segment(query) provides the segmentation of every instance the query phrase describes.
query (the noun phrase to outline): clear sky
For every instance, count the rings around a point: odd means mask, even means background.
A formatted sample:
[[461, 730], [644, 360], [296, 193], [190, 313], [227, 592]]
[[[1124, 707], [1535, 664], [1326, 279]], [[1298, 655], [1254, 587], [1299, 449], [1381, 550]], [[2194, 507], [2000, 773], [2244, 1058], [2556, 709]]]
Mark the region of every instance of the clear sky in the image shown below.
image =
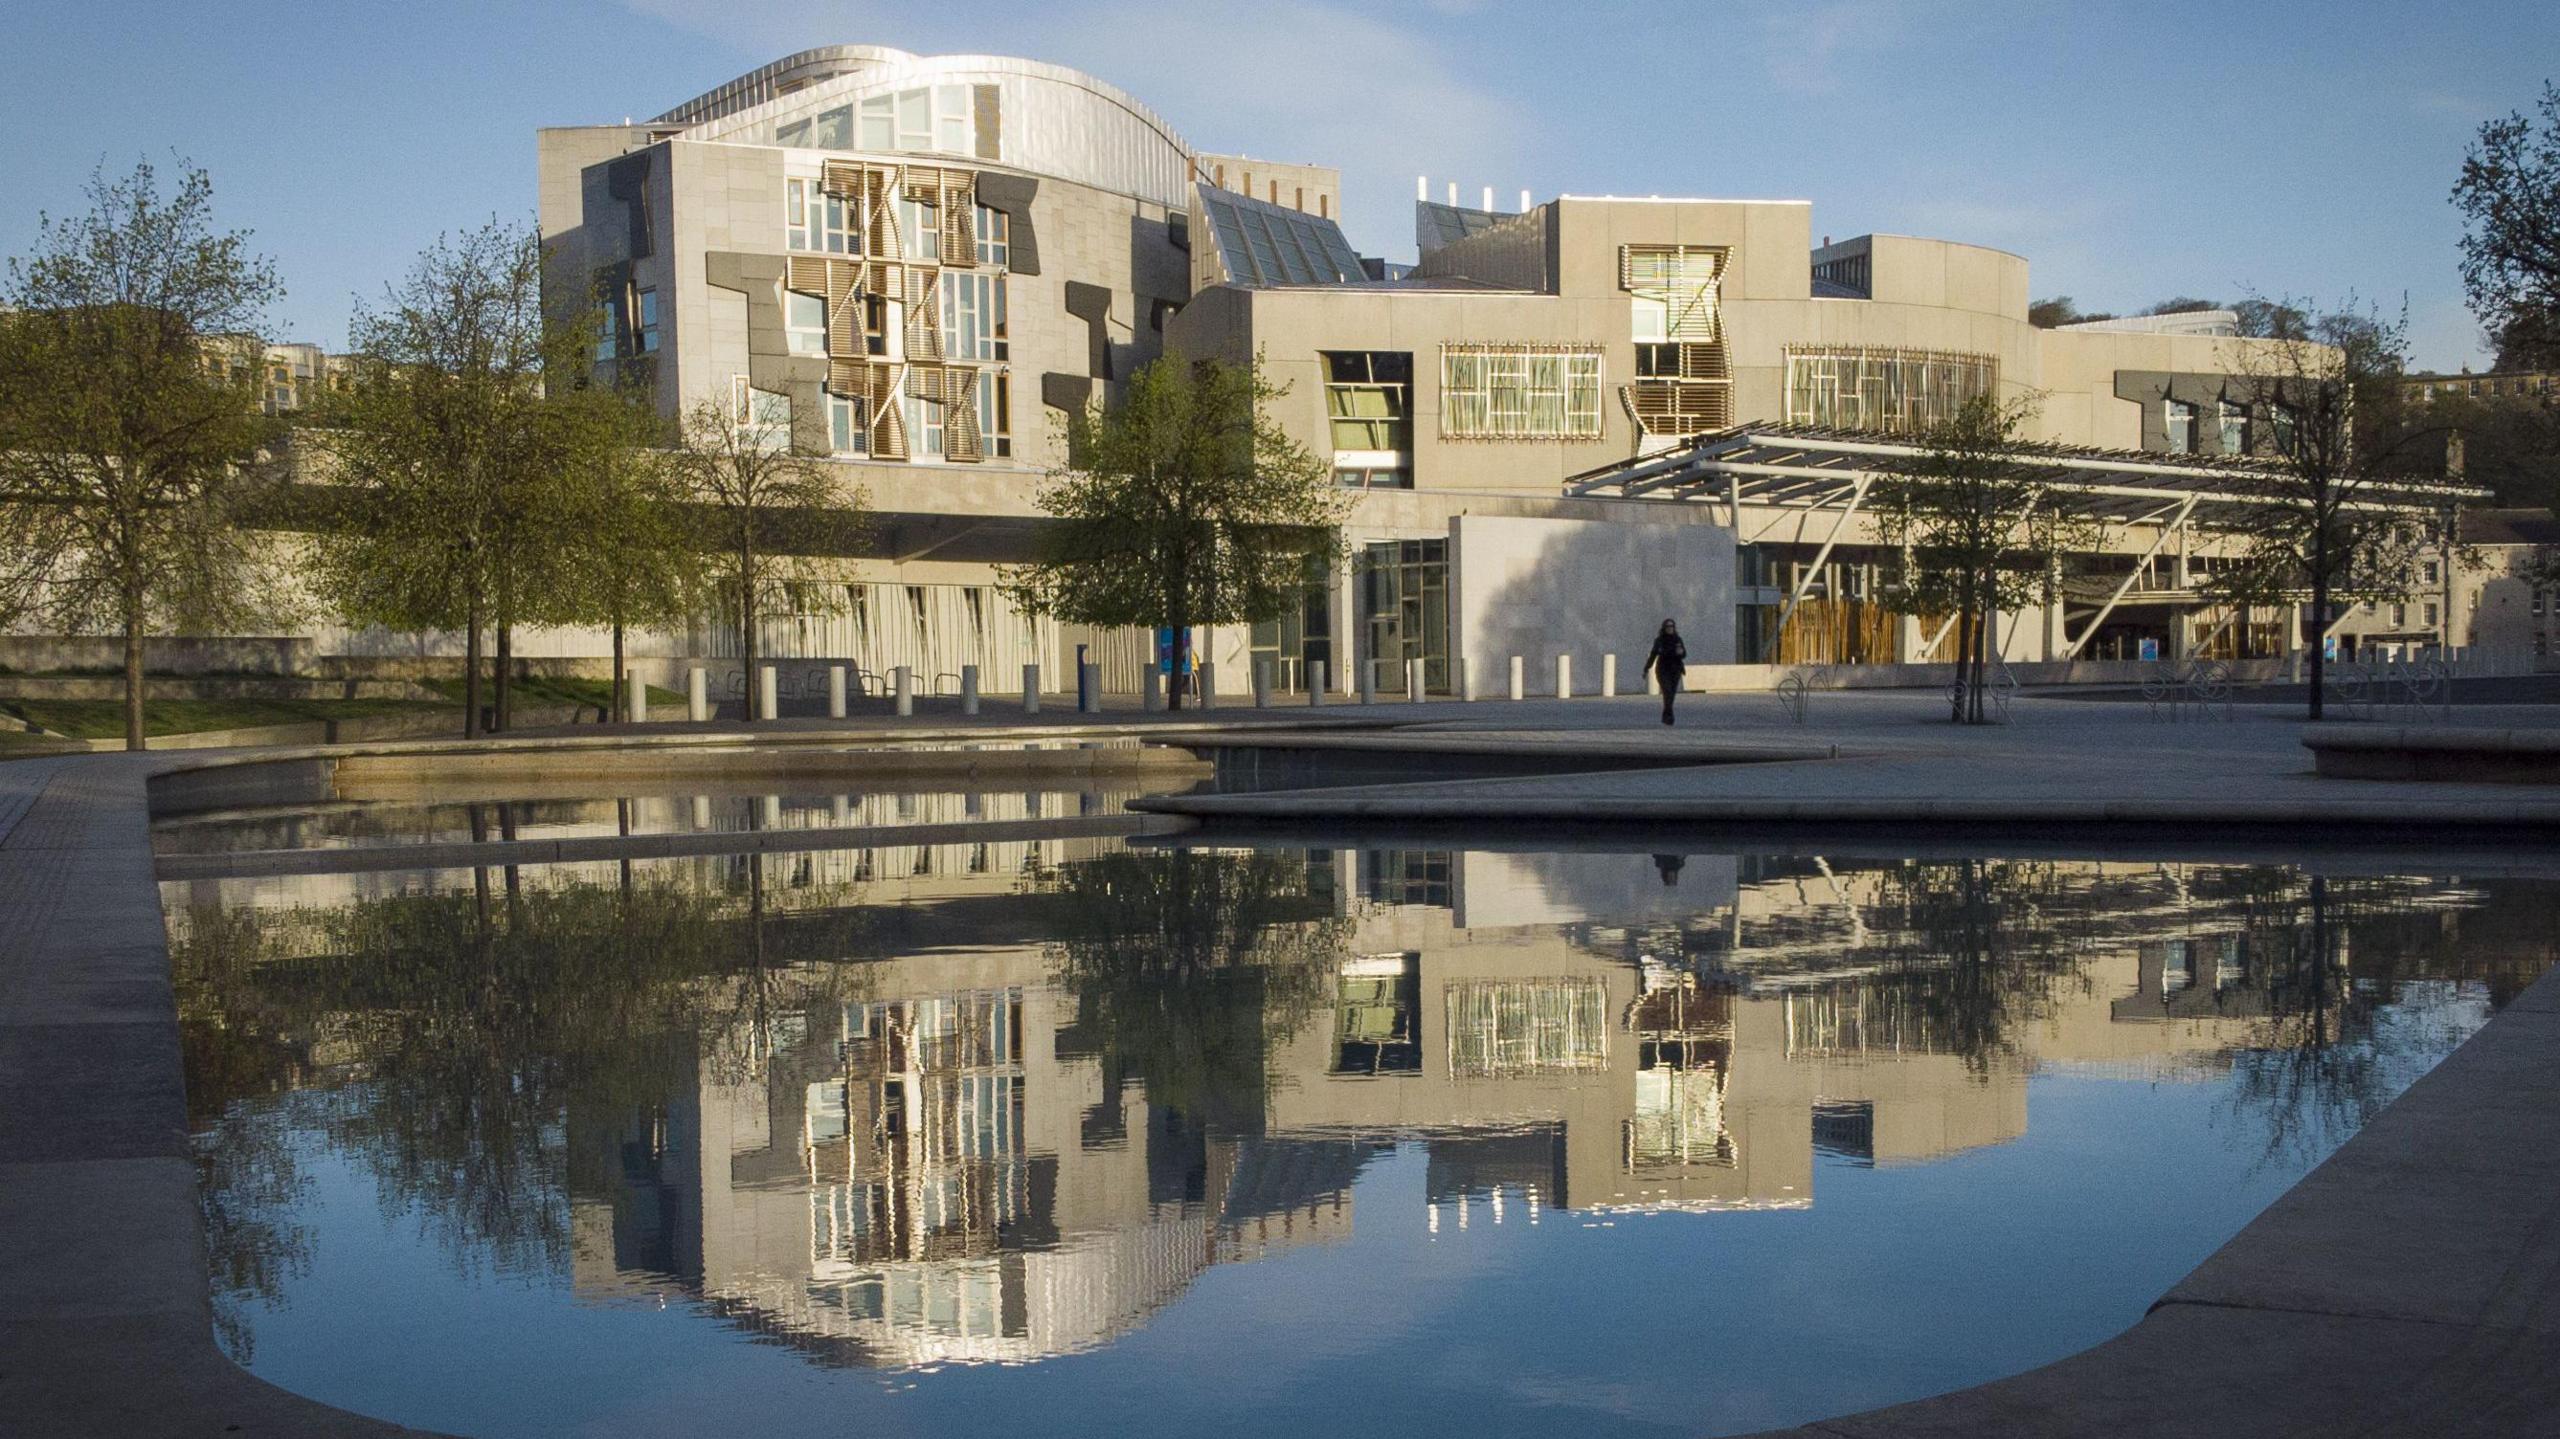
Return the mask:
[[1414, 176], [1514, 205], [1519, 192], [1810, 199], [1816, 236], [1893, 231], [1997, 246], [2029, 257], [2036, 295], [2071, 294], [2084, 309], [2134, 309], [2173, 295], [2407, 299], [2417, 362], [2444, 369], [2485, 358], [2455, 272], [2459, 225], [2446, 196], [2479, 121], [2527, 105], [2560, 69], [2560, 7], [2547, 0], [2296, 0], [1726, 0], [1677, 4], [1507, 0], [904, 0], [565, 0], [517, 5], [492, 0], [13, 0], [0, 35], [0, 252], [27, 249], [38, 209], [73, 210], [90, 169], [179, 153], [210, 169], [224, 224], [252, 229], [288, 285], [277, 332], [339, 346], [354, 295], [375, 293], [440, 231], [533, 208], [535, 127], [644, 118], [764, 62], [819, 43], [885, 43], [924, 53], [1008, 52], [1073, 65], [1132, 90], [1200, 148], [1340, 166], [1348, 233], [1363, 251], [1411, 259]]

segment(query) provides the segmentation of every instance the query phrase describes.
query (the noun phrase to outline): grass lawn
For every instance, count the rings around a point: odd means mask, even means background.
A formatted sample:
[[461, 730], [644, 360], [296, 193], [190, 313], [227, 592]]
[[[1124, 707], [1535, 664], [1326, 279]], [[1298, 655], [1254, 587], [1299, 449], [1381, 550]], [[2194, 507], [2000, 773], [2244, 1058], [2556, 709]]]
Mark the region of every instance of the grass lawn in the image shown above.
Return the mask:
[[[203, 700], [151, 699], [143, 706], [146, 735], [160, 735], [357, 718], [388, 714], [438, 713], [450, 707], [433, 702], [408, 700], [207, 699]], [[82, 738], [118, 738], [125, 733], [121, 700], [0, 700], [0, 711], [53, 733]]]

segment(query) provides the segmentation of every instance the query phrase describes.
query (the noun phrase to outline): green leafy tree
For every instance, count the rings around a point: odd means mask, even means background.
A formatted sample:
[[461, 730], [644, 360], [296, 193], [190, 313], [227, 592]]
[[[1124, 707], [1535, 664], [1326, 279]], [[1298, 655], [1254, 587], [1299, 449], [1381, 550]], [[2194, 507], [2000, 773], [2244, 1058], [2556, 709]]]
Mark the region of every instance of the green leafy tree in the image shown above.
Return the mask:
[[2532, 116], [2517, 112], [2484, 123], [2466, 155], [2451, 199], [2467, 225], [2462, 242], [2462, 273], [2471, 309], [2498, 347], [2500, 368], [2534, 368], [2560, 364], [2560, 83], [2547, 83]]
[[1067, 466], [1052, 473], [1037, 502], [1055, 521], [1043, 530], [1035, 562], [1006, 571], [1005, 591], [1025, 612], [1083, 624], [1167, 629], [1176, 637], [1174, 707], [1179, 708], [1192, 626], [1268, 622], [1302, 599], [1311, 565], [1337, 557], [1348, 499], [1332, 481], [1328, 463], [1286, 435], [1269, 414], [1269, 403], [1285, 392], [1250, 366], [1166, 357], [1133, 374], [1116, 409], [1093, 405], [1067, 421]]
[[685, 503], [686, 491], [676, 465], [652, 443], [664, 438], [663, 425], [635, 398], [620, 411], [620, 433], [593, 447], [572, 503], [578, 510], [570, 559], [568, 620], [608, 626], [612, 645], [611, 714], [623, 713], [627, 633], [631, 628], [674, 625], [695, 615], [710, 587], [698, 525]]
[[498, 725], [508, 722], [513, 629], [519, 624], [578, 619], [576, 548], [600, 465], [630, 436], [625, 404], [614, 392], [589, 385], [590, 322], [546, 318], [540, 295], [541, 247], [531, 225], [494, 220], [476, 231], [440, 238], [379, 307], [360, 307], [353, 326], [359, 357], [351, 384], [330, 406], [325, 447], [340, 485], [314, 556], [315, 587], [352, 619], [399, 629], [461, 630], [465, 638], [465, 735], [479, 733], [484, 640], [494, 628], [498, 643]]
[[864, 492], [833, 477], [825, 463], [794, 450], [787, 416], [765, 408], [750, 390], [745, 412], [718, 401], [704, 401], [686, 414], [679, 444], [669, 457], [673, 494], [697, 516], [704, 582], [736, 626], [738, 648], [751, 685], [760, 659], [760, 621], [778, 608], [820, 613], [831, 603], [830, 558], [854, 553], [870, 530]]
[[127, 747], [143, 749], [144, 637], [155, 630], [236, 628], [281, 614], [271, 569], [242, 518], [270, 483], [257, 461], [277, 426], [260, 412], [264, 311], [283, 293], [269, 261], [249, 252], [245, 233], [214, 230], [210, 178], [190, 167], [165, 195], [154, 167], [145, 162], [124, 178], [92, 177], [87, 212], [59, 220], [43, 216], [34, 253], [10, 261], [0, 282], [0, 522], [10, 537], [0, 564], [0, 613], [24, 609], [69, 632], [111, 628], [122, 633]]
[[1871, 497], [1882, 542], [1899, 547], [1906, 557], [1899, 578], [1884, 591], [1887, 604], [1909, 615], [1952, 615], [1957, 648], [1951, 718], [1961, 723], [1983, 723], [1988, 661], [1997, 644], [1997, 616], [2036, 599], [2049, 603], [2058, 598], [2065, 568], [2093, 542], [2093, 527], [2054, 502], [2043, 472], [2019, 461], [2019, 433], [2036, 410], [2034, 397], [2007, 401], [1978, 395], [1946, 422], [1923, 433], [1926, 450], [1905, 473], [1878, 482]]

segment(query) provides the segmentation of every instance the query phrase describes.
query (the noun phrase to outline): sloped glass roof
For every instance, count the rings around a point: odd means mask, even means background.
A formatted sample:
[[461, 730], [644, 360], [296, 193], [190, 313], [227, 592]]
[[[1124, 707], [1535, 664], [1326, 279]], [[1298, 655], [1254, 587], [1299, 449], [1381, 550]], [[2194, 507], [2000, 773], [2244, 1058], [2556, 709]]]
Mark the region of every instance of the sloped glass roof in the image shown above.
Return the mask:
[[1229, 282], [1246, 287], [1290, 285], [1331, 285], [1367, 280], [1361, 261], [1335, 221], [1255, 200], [1202, 182], [1194, 186], [1199, 208], [1213, 229]]

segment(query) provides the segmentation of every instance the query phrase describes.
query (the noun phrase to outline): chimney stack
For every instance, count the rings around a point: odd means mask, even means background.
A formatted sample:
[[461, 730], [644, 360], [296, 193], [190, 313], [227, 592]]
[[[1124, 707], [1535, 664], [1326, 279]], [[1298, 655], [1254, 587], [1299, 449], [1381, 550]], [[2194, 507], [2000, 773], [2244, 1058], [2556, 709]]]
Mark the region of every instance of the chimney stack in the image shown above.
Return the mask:
[[1428, 184], [1427, 175], [1417, 177], [1417, 202], [1428, 202]]
[[1525, 188], [1520, 191], [1519, 204], [1519, 211], [1524, 214], [1532, 207], [1531, 192]]
[[1458, 183], [1452, 180], [1447, 184], [1448, 205], [1453, 208], [1457, 208], [1459, 204]]
[[1482, 209], [1487, 212], [1491, 212], [1494, 208], [1493, 187], [1486, 185], [1482, 191]]

